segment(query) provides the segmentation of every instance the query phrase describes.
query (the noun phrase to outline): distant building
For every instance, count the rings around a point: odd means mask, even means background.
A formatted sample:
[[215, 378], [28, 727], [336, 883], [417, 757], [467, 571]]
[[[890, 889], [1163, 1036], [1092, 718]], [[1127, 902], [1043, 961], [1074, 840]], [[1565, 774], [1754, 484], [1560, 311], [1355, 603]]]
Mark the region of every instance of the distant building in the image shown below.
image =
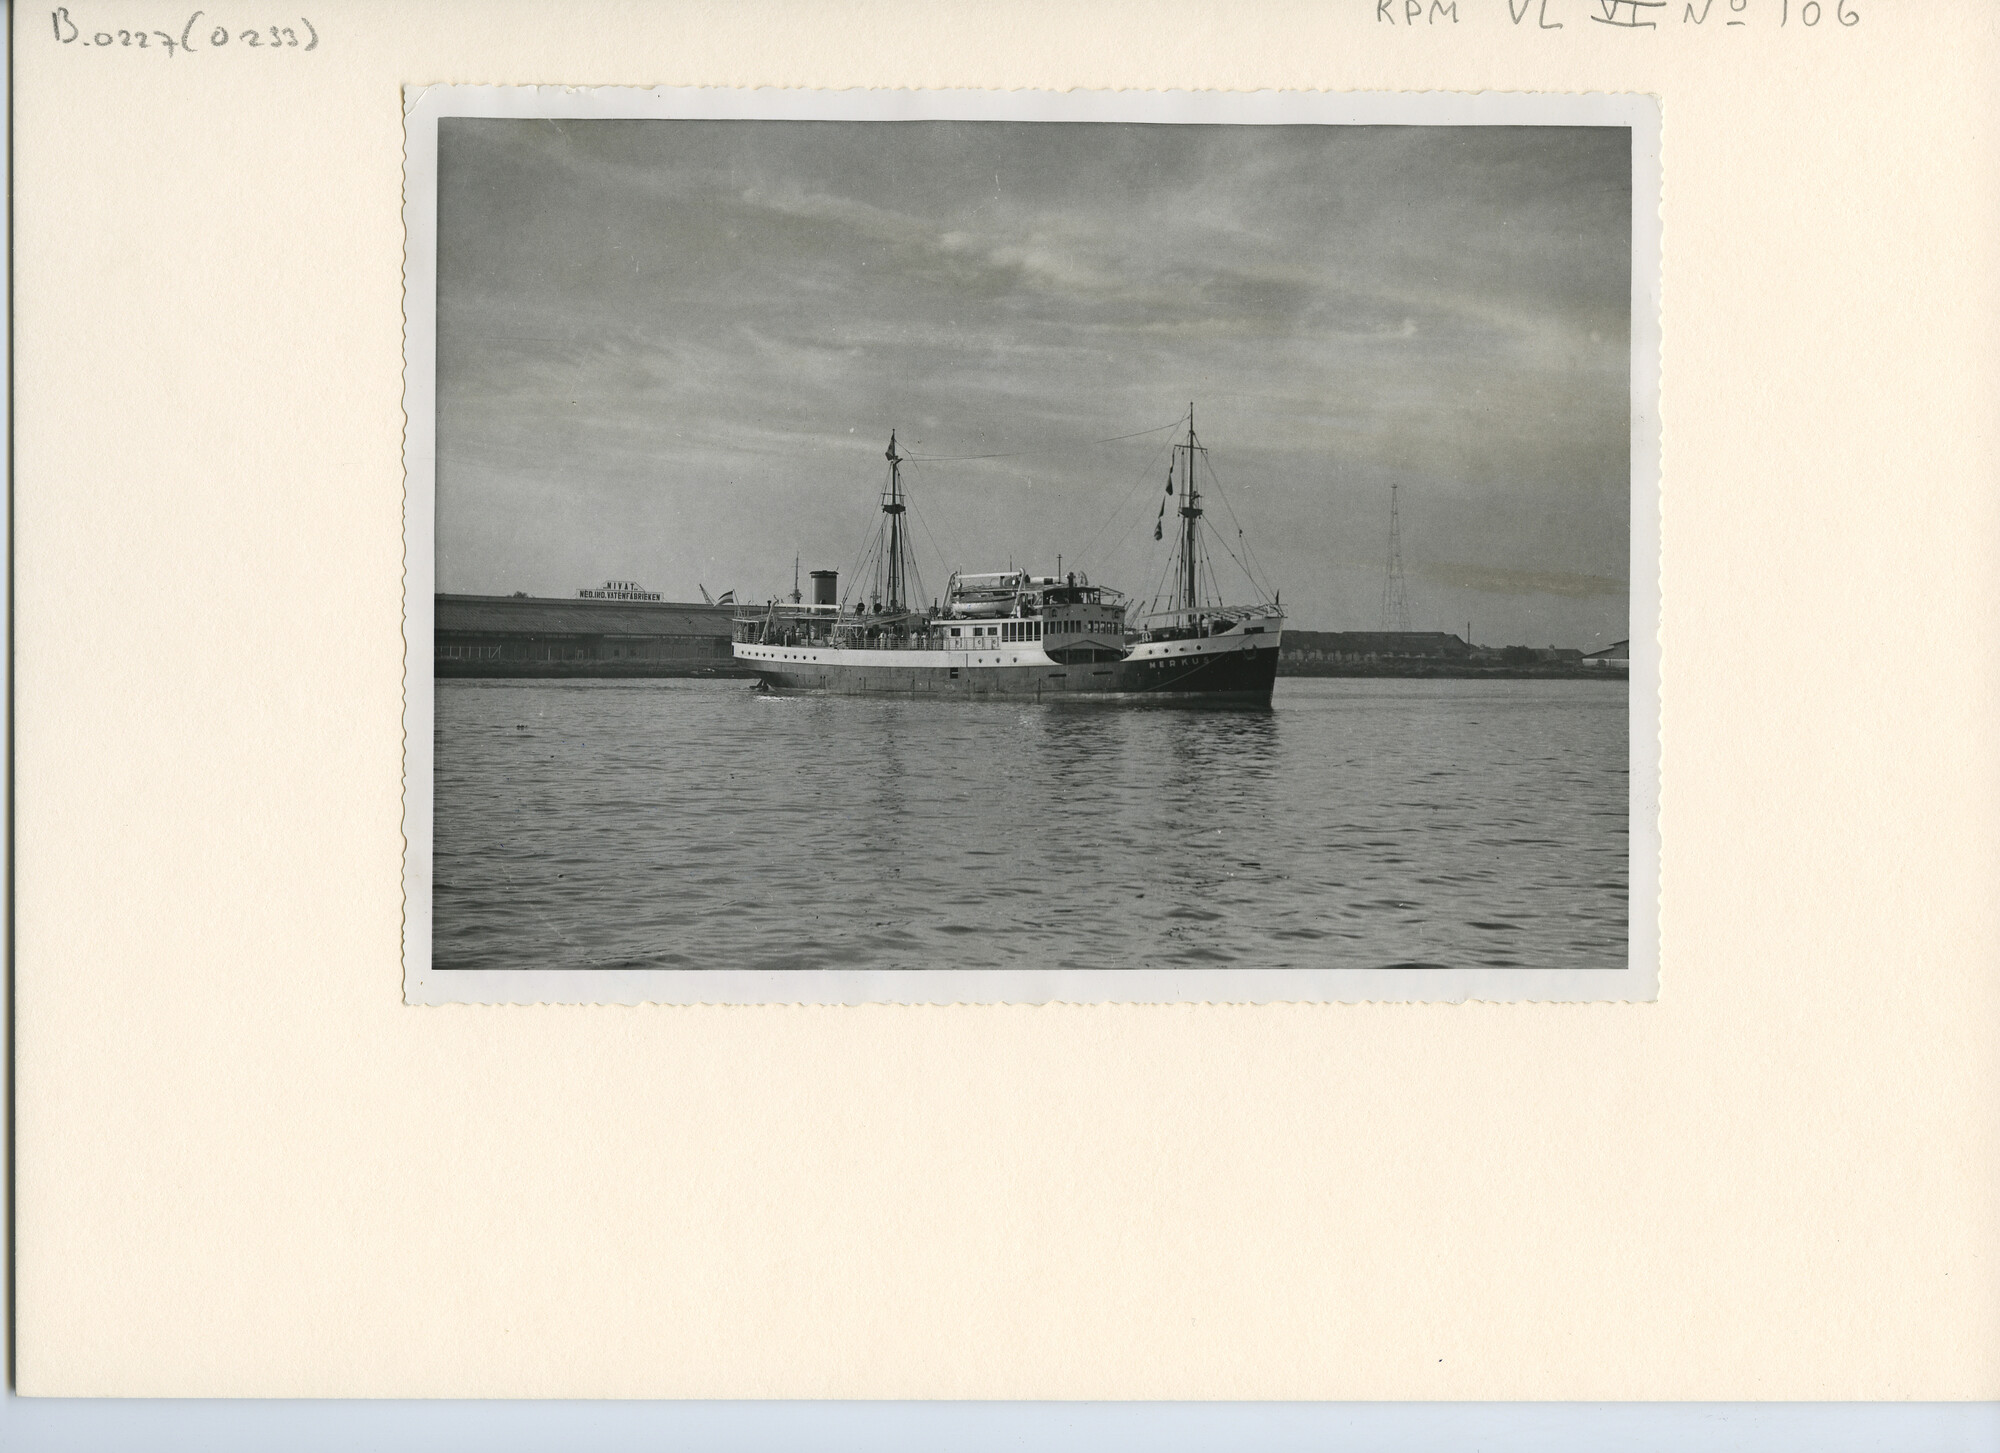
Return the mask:
[[698, 603], [657, 603], [657, 598], [640, 601], [437, 594], [434, 599], [434, 673], [441, 676], [516, 675], [666, 675], [734, 668], [731, 640], [731, 608]]
[[581, 588], [577, 593], [579, 599], [644, 602], [659, 602], [662, 598], [659, 593], [647, 592], [638, 582], [612, 580], [607, 582], [600, 588]]
[[1600, 650], [1582, 656], [1584, 664], [1592, 666], [1610, 666], [1629, 667], [1629, 641], [1620, 641]]
[[1582, 650], [1549, 646], [1475, 646], [1456, 635], [1443, 632], [1320, 632], [1287, 630], [1281, 641], [1279, 671], [1281, 675], [1322, 676], [1478, 676], [1490, 671], [1535, 676], [1587, 675], [1595, 667], [1622, 678], [1626, 666], [1624, 642], [1597, 654], [1601, 659], [1587, 661]]
[[1430, 661], [1435, 662], [1466, 661], [1472, 650], [1459, 636], [1441, 632], [1316, 632], [1287, 630], [1282, 639], [1281, 660], [1347, 664]]

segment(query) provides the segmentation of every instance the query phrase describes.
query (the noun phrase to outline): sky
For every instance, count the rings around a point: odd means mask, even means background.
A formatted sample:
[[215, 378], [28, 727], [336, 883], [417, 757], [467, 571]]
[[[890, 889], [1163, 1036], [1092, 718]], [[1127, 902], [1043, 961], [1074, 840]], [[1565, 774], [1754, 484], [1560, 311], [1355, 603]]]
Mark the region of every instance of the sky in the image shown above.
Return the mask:
[[[1504, 644], [1598, 647], [1628, 634], [1630, 176], [1628, 132], [1610, 128], [1140, 126], [1050, 123], [446, 119], [439, 137], [437, 579], [440, 591], [567, 596], [608, 579], [633, 579], [673, 600], [729, 590], [758, 601], [790, 591], [794, 564], [851, 572], [876, 526], [890, 430], [904, 454], [923, 586], [935, 597], [952, 569], [1073, 568], [1144, 599], [1156, 588], [1170, 544], [1151, 540], [1174, 423], [1191, 405], [1222, 496], [1206, 501], [1225, 542], [1250, 555], [1300, 630], [1380, 629], [1393, 484], [1413, 626]], [[1256, 595], [1223, 556], [1217, 579], [1232, 600]]]

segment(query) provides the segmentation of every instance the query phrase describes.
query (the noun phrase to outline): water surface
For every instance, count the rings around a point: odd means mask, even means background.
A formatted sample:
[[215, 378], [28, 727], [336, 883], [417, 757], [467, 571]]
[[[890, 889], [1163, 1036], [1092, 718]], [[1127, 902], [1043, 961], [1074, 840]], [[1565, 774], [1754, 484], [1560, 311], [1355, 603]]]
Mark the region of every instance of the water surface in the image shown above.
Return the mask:
[[737, 681], [446, 681], [436, 683], [433, 964], [439, 969], [1325, 967], [1621, 968], [1627, 944], [1627, 690], [1624, 682], [1286, 679], [1269, 711], [770, 696]]

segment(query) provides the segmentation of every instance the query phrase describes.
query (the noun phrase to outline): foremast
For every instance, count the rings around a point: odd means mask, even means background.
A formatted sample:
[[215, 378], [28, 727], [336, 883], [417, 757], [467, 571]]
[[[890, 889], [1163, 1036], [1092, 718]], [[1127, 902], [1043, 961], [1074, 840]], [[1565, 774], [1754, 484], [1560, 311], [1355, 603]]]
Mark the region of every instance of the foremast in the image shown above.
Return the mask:
[[1188, 413], [1188, 429], [1186, 443], [1174, 445], [1174, 462], [1170, 469], [1170, 489], [1178, 472], [1181, 504], [1178, 511], [1181, 521], [1175, 597], [1177, 608], [1192, 617], [1202, 606], [1200, 583], [1204, 561], [1200, 540], [1200, 523], [1203, 513], [1200, 501], [1197, 454], [1205, 456], [1207, 449], [1199, 444], [1194, 425], [1194, 405], [1191, 401]]
[[[889, 473], [881, 492], [881, 525], [847, 597], [843, 597], [842, 615], [837, 629], [875, 639], [885, 636], [901, 637], [921, 630], [926, 614], [923, 602], [923, 583], [917, 569], [910, 530], [911, 508], [901, 477], [901, 465], [908, 460], [900, 451], [893, 430], [885, 456]], [[852, 614], [848, 613], [848, 600], [852, 600]]]
[[891, 437], [885, 456], [890, 466], [889, 480], [883, 496], [882, 507], [885, 518], [886, 541], [883, 556], [886, 569], [886, 598], [881, 603], [882, 611], [891, 616], [902, 616], [907, 608], [906, 595], [908, 584], [914, 573], [905, 524], [906, 507], [900, 477], [900, 465], [903, 461], [897, 450], [895, 430]]
[[[1223, 540], [1208, 541], [1211, 526], [1204, 519], [1202, 477], [1205, 472], [1211, 485], [1220, 489], [1195, 426], [1194, 404], [1190, 403], [1184, 417], [1185, 437], [1173, 443], [1165, 490], [1153, 537], [1162, 541], [1166, 503], [1176, 497], [1179, 522], [1176, 542], [1144, 619], [1167, 623], [1149, 629], [1149, 639], [1221, 634], [1252, 618], [1282, 619], [1276, 595], [1266, 591], [1251, 564], [1247, 543], [1241, 556]], [[1257, 604], [1230, 604], [1221, 594], [1211, 544], [1220, 544], [1248, 580], [1257, 597]], [[1263, 634], [1268, 625], [1245, 629], [1247, 634]]]

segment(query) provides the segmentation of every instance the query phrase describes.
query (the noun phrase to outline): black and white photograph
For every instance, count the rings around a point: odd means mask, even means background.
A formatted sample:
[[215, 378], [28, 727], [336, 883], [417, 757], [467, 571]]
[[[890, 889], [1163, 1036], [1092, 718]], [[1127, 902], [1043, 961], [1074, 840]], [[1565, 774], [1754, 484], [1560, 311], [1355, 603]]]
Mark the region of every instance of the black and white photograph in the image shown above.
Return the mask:
[[1650, 999], [1656, 996], [1657, 112], [1634, 97], [791, 97], [730, 104], [680, 93], [433, 89], [410, 98], [407, 996], [414, 1002], [924, 1002]]

